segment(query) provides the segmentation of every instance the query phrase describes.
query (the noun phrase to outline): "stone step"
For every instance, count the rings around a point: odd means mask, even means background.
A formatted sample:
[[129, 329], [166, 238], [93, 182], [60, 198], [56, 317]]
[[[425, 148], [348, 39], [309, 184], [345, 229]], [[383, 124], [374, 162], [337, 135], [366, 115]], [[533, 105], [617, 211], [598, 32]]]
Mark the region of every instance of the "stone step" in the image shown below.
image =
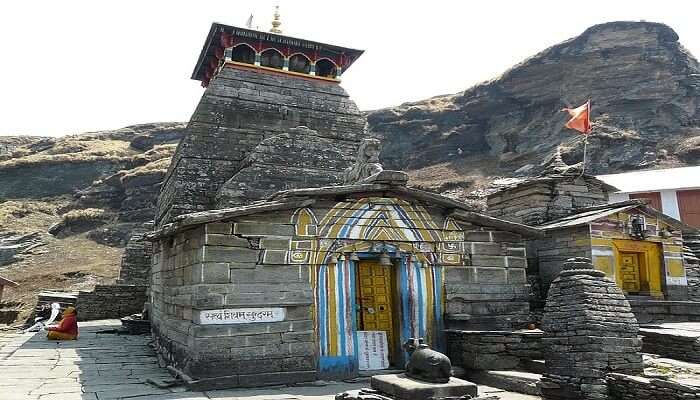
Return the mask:
[[484, 385], [508, 391], [537, 396], [541, 395], [540, 391], [537, 385], [541, 378], [541, 374], [519, 371], [506, 370], [502, 371], [491, 371], [483, 370], [477, 371], [476, 370], [468, 372], [468, 380], [476, 383], [480, 385]]
[[545, 360], [527, 359], [523, 359], [525, 360], [521, 360], [521, 365], [526, 372], [538, 374], [543, 374], [545, 371]]

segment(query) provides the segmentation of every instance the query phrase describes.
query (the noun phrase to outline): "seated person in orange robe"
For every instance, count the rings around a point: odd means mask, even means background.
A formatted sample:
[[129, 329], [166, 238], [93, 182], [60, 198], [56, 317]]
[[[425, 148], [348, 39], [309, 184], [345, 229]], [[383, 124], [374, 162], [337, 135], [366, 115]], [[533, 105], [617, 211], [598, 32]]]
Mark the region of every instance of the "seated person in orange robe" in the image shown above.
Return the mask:
[[78, 333], [77, 317], [75, 307], [67, 307], [63, 313], [63, 318], [58, 326], [50, 327], [47, 328], [48, 332], [47, 338], [50, 340], [73, 340], [77, 339]]

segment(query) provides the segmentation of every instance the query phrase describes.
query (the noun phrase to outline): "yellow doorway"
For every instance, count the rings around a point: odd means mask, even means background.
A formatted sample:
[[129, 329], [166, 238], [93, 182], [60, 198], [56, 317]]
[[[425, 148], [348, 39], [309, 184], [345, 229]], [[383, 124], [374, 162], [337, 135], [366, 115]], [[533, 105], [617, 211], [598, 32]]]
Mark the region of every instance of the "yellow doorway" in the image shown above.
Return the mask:
[[639, 254], [635, 253], [628, 253], [620, 252], [620, 270], [623, 290], [624, 290], [630, 293], [636, 293], [640, 292], [640, 273]]
[[650, 296], [658, 298], [663, 298], [662, 286], [662, 253], [660, 244], [653, 242], [616, 239], [613, 241], [617, 263], [616, 279], [618, 286], [622, 288], [624, 292], [629, 294]]
[[393, 282], [393, 269], [391, 266], [381, 265], [376, 262], [363, 262], [359, 263], [359, 298], [356, 303], [360, 306], [360, 315], [359, 322], [360, 330], [371, 331], [382, 331], [386, 332], [390, 362], [394, 360], [395, 344], [395, 336]]

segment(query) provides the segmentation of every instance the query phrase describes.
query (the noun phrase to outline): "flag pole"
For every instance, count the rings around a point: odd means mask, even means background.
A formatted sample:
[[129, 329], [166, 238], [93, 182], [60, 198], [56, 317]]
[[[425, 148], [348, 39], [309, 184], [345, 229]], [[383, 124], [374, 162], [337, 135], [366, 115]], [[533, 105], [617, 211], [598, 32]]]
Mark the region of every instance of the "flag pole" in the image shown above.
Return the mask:
[[583, 162], [582, 160], [582, 170], [580, 176], [583, 176], [585, 171], [586, 162], [587, 144], [587, 140], [588, 138], [586, 134], [584, 137]]
[[587, 149], [588, 136], [590, 133], [591, 127], [590, 125], [591, 107], [590, 97], [587, 102], [587, 116], [586, 131], [584, 134], [584, 144], [583, 155], [581, 176], [583, 176], [585, 172], [586, 161]]

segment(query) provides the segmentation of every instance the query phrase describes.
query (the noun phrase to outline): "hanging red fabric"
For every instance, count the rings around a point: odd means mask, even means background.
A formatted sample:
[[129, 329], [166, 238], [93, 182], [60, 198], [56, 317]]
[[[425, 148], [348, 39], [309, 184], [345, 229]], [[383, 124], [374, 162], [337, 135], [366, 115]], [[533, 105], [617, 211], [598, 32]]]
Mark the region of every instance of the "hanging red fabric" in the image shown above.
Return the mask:
[[586, 103], [576, 108], [565, 108], [561, 111], [567, 111], [572, 118], [564, 125], [568, 128], [576, 130], [580, 132], [585, 135], [589, 134], [591, 130], [590, 115], [591, 103], [590, 98]]

